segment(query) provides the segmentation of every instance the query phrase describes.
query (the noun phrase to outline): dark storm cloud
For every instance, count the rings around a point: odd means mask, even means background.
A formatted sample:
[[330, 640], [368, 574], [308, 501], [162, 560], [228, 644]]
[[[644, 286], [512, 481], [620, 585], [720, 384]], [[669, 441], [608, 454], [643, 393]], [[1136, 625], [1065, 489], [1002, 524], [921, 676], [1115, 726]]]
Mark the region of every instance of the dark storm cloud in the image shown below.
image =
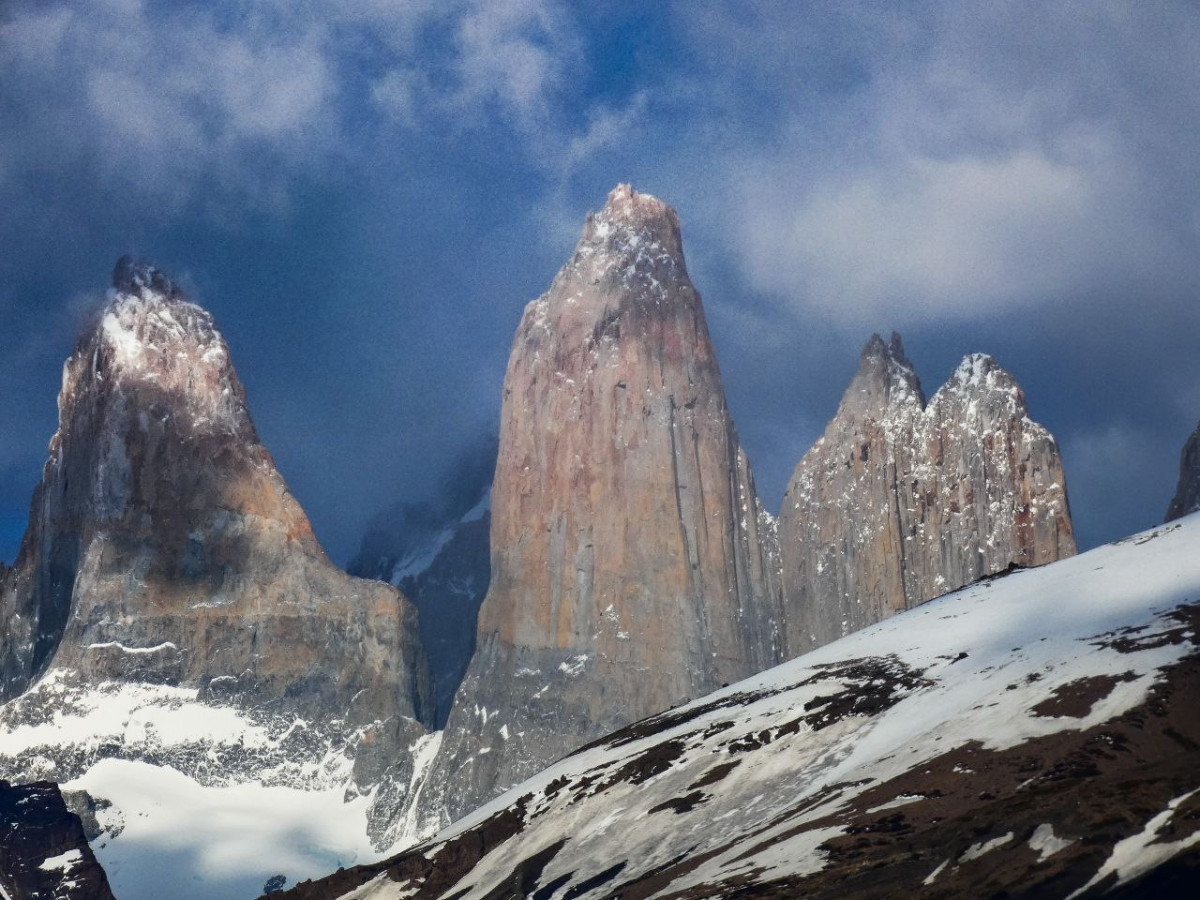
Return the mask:
[[555, 0], [185, 3], [106, 0], [92, 4], [16, 3], [0, 14], [0, 279], [0, 505], [4, 556], [11, 557], [54, 423], [53, 394], [82, 309], [95, 302], [115, 257], [131, 250], [154, 258], [214, 312], [232, 347], [261, 432], [334, 557], [349, 559], [371, 514], [395, 500], [418, 496], [446, 458], [496, 422], [502, 372], [521, 307], [546, 287], [591, 209], [618, 180], [658, 194], [680, 209], [693, 277], [705, 298], [730, 401], [769, 506], [777, 506], [789, 471], [832, 414], [869, 331], [899, 328], [930, 391], [968, 350], [992, 351], [1025, 384], [1034, 415], [1060, 436], [1082, 542], [1113, 538], [1162, 517], [1182, 440], [1200, 414], [1200, 356], [1197, 352], [1200, 78], [1192, 59], [1200, 18], [1189, 4], [1013, 3], [832, 4], [599, 2], [588, 11]]

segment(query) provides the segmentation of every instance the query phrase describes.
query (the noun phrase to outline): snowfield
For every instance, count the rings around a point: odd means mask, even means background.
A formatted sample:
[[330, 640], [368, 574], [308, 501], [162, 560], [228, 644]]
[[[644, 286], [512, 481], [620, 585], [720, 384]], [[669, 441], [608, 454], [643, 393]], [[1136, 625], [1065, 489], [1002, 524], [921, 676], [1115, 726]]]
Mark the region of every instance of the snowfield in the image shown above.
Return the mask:
[[295, 890], [294, 897], [397, 898], [480, 898], [523, 894], [540, 898], [720, 896], [738, 887], [749, 896], [961, 896], [974, 890], [1024, 892], [1050, 884], [1048, 896], [1091, 895], [1147, 875], [1200, 843], [1200, 723], [1194, 713], [1200, 674], [1195, 654], [1200, 613], [1200, 514], [1054, 564], [977, 583], [692, 703], [629, 727], [557, 763], [408, 853]]
[[373, 795], [356, 790], [353, 773], [355, 733], [347, 736], [337, 723], [313, 724], [297, 717], [273, 715], [200, 701], [195, 689], [140, 683], [105, 682], [89, 686], [63, 671], [52, 671], [28, 692], [0, 709], [0, 763], [7, 778], [26, 782], [44, 779], [59, 781], [68, 801], [85, 791], [95, 807], [90, 813], [99, 832], [90, 842], [119, 900], [253, 898], [261, 894], [268, 879], [283, 875], [287, 884], [379, 858], [368, 837], [368, 811]]

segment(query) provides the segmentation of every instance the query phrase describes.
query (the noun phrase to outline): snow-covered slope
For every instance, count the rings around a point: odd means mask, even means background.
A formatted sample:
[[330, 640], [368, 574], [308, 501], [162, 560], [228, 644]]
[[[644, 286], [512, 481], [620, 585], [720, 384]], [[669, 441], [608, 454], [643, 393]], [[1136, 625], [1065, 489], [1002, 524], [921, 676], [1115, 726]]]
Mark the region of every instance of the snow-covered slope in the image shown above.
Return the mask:
[[1200, 640], [1200, 514], [1052, 565], [979, 582], [692, 703], [628, 727], [560, 761], [410, 852], [292, 890], [295, 898], [533, 898], [771, 896], [1071, 896], [1116, 893], [1163, 896], [1200, 878]]
[[243, 708], [204, 696], [194, 688], [112, 681], [86, 685], [64, 670], [53, 670], [28, 692], [0, 709], [0, 764], [16, 781], [59, 780], [70, 807], [85, 817], [94, 851], [120, 900], [156, 900], [167, 895], [177, 900], [244, 899], [257, 896], [272, 877], [290, 883], [377, 858], [369, 838], [369, 805], [374, 794], [358, 785], [354, 767], [371, 767], [373, 752], [391, 755], [368, 728], [356, 728], [338, 720], [316, 722], [266, 709]]

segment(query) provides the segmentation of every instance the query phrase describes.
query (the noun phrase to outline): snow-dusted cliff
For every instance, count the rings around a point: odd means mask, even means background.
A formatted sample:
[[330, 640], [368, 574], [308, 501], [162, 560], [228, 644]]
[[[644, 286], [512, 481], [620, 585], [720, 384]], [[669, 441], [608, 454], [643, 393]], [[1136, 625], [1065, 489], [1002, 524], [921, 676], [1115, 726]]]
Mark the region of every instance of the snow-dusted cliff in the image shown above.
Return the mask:
[[1187, 441], [1181, 453], [1179, 479], [1176, 492], [1168, 509], [1166, 520], [1170, 521], [1193, 512], [1200, 510], [1200, 424]]
[[[157, 269], [125, 259], [118, 264], [107, 303], [64, 365], [59, 424], [34, 498], [22, 550], [0, 593], [0, 666], [9, 703], [0, 708], [0, 777], [24, 782], [42, 778], [69, 784], [82, 804], [96, 806], [99, 853], [124, 900], [164, 895], [137, 880], [155, 853], [178, 853], [181, 885], [209, 870], [223, 852], [248, 854], [234, 893], [249, 896], [263, 887], [259, 867], [286, 864], [288, 875], [326, 871], [369, 854], [367, 798], [433, 722], [429, 682], [412, 606], [391, 586], [348, 576], [330, 563], [255, 430], [227, 347], [208, 313], [190, 302]], [[275, 826], [284, 860], [250, 852], [273, 810], [287, 811]], [[323, 829], [351, 822], [357, 838], [316, 839], [295, 821], [302, 811]], [[175, 897], [215, 895], [198, 881]]]
[[1063, 468], [1057, 445], [1047, 430], [1029, 418], [1023, 392], [1012, 375], [983, 353], [969, 355], [927, 404], [897, 334], [887, 344], [876, 334], [863, 350], [858, 370], [826, 432], [798, 464], [785, 497], [779, 523], [789, 653], [803, 652], [1010, 566], [1037, 566], [1075, 553]]
[[603, 211], [589, 215], [581, 240], [545, 295], [528, 304], [516, 334], [504, 384], [499, 454], [492, 494], [492, 581], [480, 611], [475, 654], [456, 699], [421, 800], [423, 822], [449, 822], [577, 746], [625, 724], [778, 662], [778, 584], [760, 533], [759, 503], [726, 403], [699, 295], [688, 278], [676, 213], [662, 201], [623, 185], [611, 192]]

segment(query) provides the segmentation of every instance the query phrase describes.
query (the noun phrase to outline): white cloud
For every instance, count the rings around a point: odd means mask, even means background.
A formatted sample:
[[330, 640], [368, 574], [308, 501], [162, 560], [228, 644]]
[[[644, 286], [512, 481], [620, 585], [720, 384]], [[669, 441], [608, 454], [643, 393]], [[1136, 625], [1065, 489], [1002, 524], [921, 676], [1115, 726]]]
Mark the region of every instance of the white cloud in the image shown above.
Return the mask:
[[[848, 3], [824, 12], [751, 3], [740, 13], [681, 4], [693, 54], [707, 66], [699, 76], [714, 85], [709, 102], [690, 112], [712, 158], [714, 208], [728, 211], [732, 252], [750, 282], [802, 318], [818, 310], [849, 330], [884, 321], [902, 328], [915, 322], [969, 320], [1041, 304], [1113, 302], [1139, 288], [1180, 296], [1200, 287], [1200, 238], [1192, 224], [1200, 207], [1200, 164], [1180, 148], [1192, 145], [1200, 115], [1200, 77], [1187, 61], [1200, 34], [1200, 19], [1179, 3], [1129, 9], [1119, 4], [1048, 3], [1033, 10], [1009, 2], [970, 8], [950, 3], [927, 3], [901, 17], [872, 13], [872, 4]], [[751, 128], [738, 128], [745, 108]]]
[[1118, 266], [1125, 256], [1134, 267], [1152, 266], [1158, 255], [1140, 230], [1145, 222], [1112, 222], [1110, 216], [1128, 208], [1136, 181], [1118, 167], [1061, 162], [1033, 149], [992, 157], [961, 154], [948, 159], [905, 157], [842, 174], [825, 173], [809, 185], [802, 174], [786, 164], [763, 177], [763, 167], [745, 166], [756, 173], [742, 178], [740, 236], [750, 277], [755, 284], [803, 306], [821, 308], [857, 325], [889, 311], [898, 323], [917, 316], [970, 317], [984, 308], [1017, 307], [1064, 296], [1084, 277]]
[[447, 0], [372, 0], [351, 4], [323, 0], [299, 6], [279, 0], [180, 6], [164, 1], [116, 0], [80, 5], [61, 2], [17, 6], [0, 27], [0, 80], [10, 87], [7, 102], [29, 125], [7, 140], [7, 169], [50, 167], [63, 171], [87, 160], [123, 187], [159, 200], [185, 202], [216, 184], [236, 202], [274, 197], [290, 172], [329, 172], [331, 162], [369, 156], [371, 135], [386, 134], [389, 121], [407, 126], [458, 129], [504, 122], [540, 153], [542, 139], [566, 145], [576, 129], [563, 103], [564, 91], [583, 54], [568, 9], [555, 0]]
[[517, 125], [535, 131], [551, 118], [551, 109], [573, 65], [581, 60], [579, 42], [564, 10], [556, 4], [542, 0], [477, 0], [459, 22], [457, 34], [459, 88], [458, 101], [470, 108], [496, 100]]

